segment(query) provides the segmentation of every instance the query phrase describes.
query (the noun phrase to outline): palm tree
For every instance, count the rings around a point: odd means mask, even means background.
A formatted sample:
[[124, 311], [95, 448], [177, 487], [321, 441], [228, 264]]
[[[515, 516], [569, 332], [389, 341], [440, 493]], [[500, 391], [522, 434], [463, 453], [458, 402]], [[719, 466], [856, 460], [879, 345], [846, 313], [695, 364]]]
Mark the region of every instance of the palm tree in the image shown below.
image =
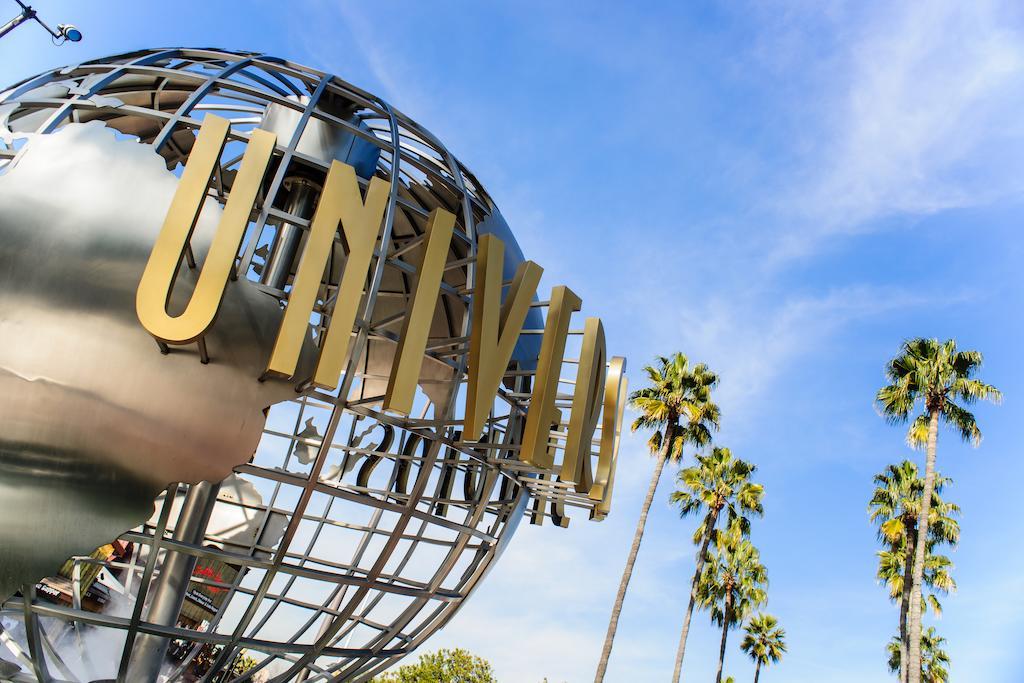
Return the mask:
[[641, 413], [632, 424], [633, 431], [643, 428], [655, 430], [648, 442], [651, 452], [656, 454], [656, 461], [649, 488], [642, 506], [636, 529], [613, 607], [594, 683], [601, 683], [605, 675], [622, 606], [642, 539], [650, 507], [666, 461], [680, 462], [684, 445], [691, 444], [699, 448], [710, 442], [712, 430], [717, 430], [719, 425], [719, 408], [711, 399], [711, 390], [717, 385], [718, 377], [703, 364], [690, 366], [687, 357], [678, 352], [670, 358], [659, 357], [657, 367], [644, 367], [652, 386], [633, 392], [629, 402]]
[[[949, 655], [941, 648], [947, 639], [937, 635], [934, 627], [929, 627], [922, 635], [920, 645], [922, 653], [922, 663], [919, 674], [924, 683], [946, 683], [948, 679], [948, 666], [950, 662]], [[901, 670], [901, 650], [899, 636], [894, 636], [887, 647], [889, 654], [888, 666], [891, 672], [895, 673]]]
[[[911, 581], [903, 581], [911, 573], [917, 537], [916, 531], [924, 482], [918, 475], [917, 464], [905, 459], [899, 464], [891, 465], [874, 477], [875, 489], [869, 504], [870, 520], [879, 525], [878, 538], [889, 546], [889, 550], [879, 552], [878, 577], [889, 586], [891, 599], [900, 601], [899, 623], [903, 654], [901, 661], [906, 662], [909, 639], [907, 620], [909, 610]], [[957, 505], [942, 501], [940, 494], [950, 480], [936, 473], [934, 483], [929, 515], [929, 545], [923, 582], [934, 590], [927, 597], [937, 614], [942, 610], [934, 591], [949, 592], [955, 585], [947, 572], [939, 573], [940, 569], [952, 566], [947, 557], [932, 555], [933, 547], [940, 543], [957, 544], [959, 537], [959, 523], [952, 517], [960, 511]], [[905, 669], [901, 674], [901, 682], [906, 683], [907, 673]]]
[[[902, 596], [898, 662], [906, 662], [909, 648], [905, 606], [909, 603], [908, 596], [910, 582], [905, 580], [908, 552], [905, 543], [892, 550], [880, 551], [877, 577], [889, 587], [890, 597], [894, 601]], [[956, 584], [951, 574], [952, 561], [944, 555], [934, 554], [931, 548], [935, 543], [931, 540], [926, 555], [922, 584], [930, 590], [921, 596], [922, 613], [930, 609], [937, 617], [942, 615], [942, 607], [937, 594], [948, 594], [956, 589]], [[900, 683], [905, 683], [910, 672], [904, 666], [900, 672]]]
[[[922, 585], [930, 589], [929, 594], [920, 596], [923, 611], [930, 609], [939, 617], [942, 612], [942, 606], [936, 594], [948, 594], [956, 589], [956, 584], [951, 574], [952, 562], [947, 556], [932, 553], [930, 549], [926, 554], [925, 569], [923, 576]], [[879, 561], [876, 577], [888, 587], [891, 599], [896, 600], [902, 596], [909, 582], [904, 580], [906, 550], [905, 546], [894, 550], [878, 551]], [[900, 624], [905, 627], [905, 621]]]
[[755, 669], [754, 683], [758, 683], [761, 666], [771, 663], [777, 663], [787, 651], [785, 643], [785, 630], [778, 626], [777, 618], [767, 614], [759, 614], [750, 619], [745, 628], [746, 634], [741, 644], [741, 649], [745, 652], [756, 662]]
[[715, 683], [721, 683], [728, 631], [742, 622], [746, 615], [766, 602], [767, 571], [760, 561], [759, 552], [753, 544], [742, 536], [738, 529], [730, 528], [726, 533], [720, 534], [717, 543], [709, 554], [701, 579], [699, 598], [702, 606], [710, 608], [712, 621], [722, 628], [718, 666]]
[[882, 414], [892, 423], [906, 423], [918, 404], [922, 404], [924, 411], [912, 420], [907, 439], [914, 445], [926, 444], [926, 463], [921, 508], [918, 516], [917, 539], [913, 556], [911, 589], [908, 619], [908, 683], [920, 683], [921, 653], [921, 586], [924, 569], [931, 498], [934, 485], [937, 435], [940, 418], [958, 431], [963, 439], [977, 446], [982, 438], [974, 415], [965, 408], [979, 400], [1000, 401], [1001, 393], [995, 388], [974, 377], [982, 363], [982, 355], [976, 351], [958, 351], [955, 341], [917, 338], [903, 343], [899, 354], [886, 365], [886, 377], [890, 383], [877, 391], [876, 402]]
[[727, 524], [739, 523], [745, 532], [749, 527], [745, 514], [762, 515], [763, 486], [750, 482], [750, 477], [756, 470], [756, 466], [733, 457], [729, 449], [716, 447], [709, 455], [697, 455], [698, 464], [682, 470], [676, 478], [681, 487], [670, 495], [670, 501], [679, 506], [681, 517], [704, 513], [702, 522], [694, 533], [693, 542], [700, 545], [691, 586], [690, 598], [684, 618], [675, 664], [673, 683], [678, 683], [694, 605], [697, 599], [699, 579], [705, 563], [709, 545], [715, 536], [722, 510], [726, 511]]

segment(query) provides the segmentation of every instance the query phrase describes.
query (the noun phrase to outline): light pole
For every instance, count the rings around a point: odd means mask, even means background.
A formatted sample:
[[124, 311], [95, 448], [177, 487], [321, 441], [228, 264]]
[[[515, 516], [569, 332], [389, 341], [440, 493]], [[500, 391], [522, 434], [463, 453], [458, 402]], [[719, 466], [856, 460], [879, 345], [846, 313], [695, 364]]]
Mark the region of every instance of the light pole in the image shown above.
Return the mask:
[[77, 42], [82, 39], [82, 32], [72, 24], [59, 24], [55, 31], [38, 17], [35, 10], [20, 0], [14, 0], [22, 9], [21, 13], [0, 27], [0, 39], [26, 21], [33, 20], [43, 27], [53, 38], [59, 40], [61, 45], [65, 41]]

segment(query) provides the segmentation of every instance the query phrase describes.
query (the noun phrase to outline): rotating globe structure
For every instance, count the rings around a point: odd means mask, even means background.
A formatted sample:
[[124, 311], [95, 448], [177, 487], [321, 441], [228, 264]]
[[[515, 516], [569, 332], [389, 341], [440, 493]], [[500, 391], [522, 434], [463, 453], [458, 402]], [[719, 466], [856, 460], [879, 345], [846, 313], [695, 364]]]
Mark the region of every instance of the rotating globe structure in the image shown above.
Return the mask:
[[[566, 524], [558, 501], [600, 512], [592, 501], [558, 484], [555, 470], [519, 463], [514, 452], [541, 343], [539, 334], [520, 335], [483, 439], [470, 447], [460, 440], [460, 383], [467, 366], [474, 256], [482, 235], [495, 235], [505, 244], [503, 280], [509, 281], [524, 258], [510, 230], [481, 184], [432, 134], [379, 98], [324, 72], [256, 53], [177, 48], [134, 52], [47, 72], [0, 91], [0, 407], [5, 421], [0, 431], [0, 679], [20, 681], [275, 680], [367, 680], [409, 653], [450, 620], [499, 556], [523, 517]], [[333, 390], [265, 375], [262, 370], [295, 277], [329, 167], [338, 160], [352, 166], [363, 189], [375, 177], [388, 183], [387, 208], [339, 384]], [[167, 308], [183, 308], [193, 290], [254, 130], [276, 134], [273, 158], [260, 186], [213, 329], [195, 345], [167, 346], [146, 333], [135, 317], [135, 290], [203, 121], [211, 115], [227, 119], [231, 130], [218, 158]], [[380, 406], [418, 274], [414, 265], [436, 208], [456, 216], [413, 406], [405, 417]], [[340, 235], [333, 244], [301, 347], [299, 367], [307, 375], [332, 315], [350, 248]], [[527, 312], [525, 328], [536, 333], [546, 322], [537, 305]]]

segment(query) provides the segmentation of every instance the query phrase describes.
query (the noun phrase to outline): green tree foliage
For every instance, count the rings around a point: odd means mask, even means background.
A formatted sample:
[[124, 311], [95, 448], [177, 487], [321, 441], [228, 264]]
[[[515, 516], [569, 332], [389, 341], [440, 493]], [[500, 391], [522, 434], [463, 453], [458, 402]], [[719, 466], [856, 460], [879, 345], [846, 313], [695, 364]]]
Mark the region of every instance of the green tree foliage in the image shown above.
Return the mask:
[[[927, 551], [922, 584], [930, 590], [922, 599], [922, 608], [925, 612], [930, 609], [937, 616], [941, 616], [942, 605], [938, 598], [939, 594], [945, 595], [955, 590], [956, 584], [951, 574], [952, 562], [947, 556], [937, 554]], [[887, 586], [891, 599], [898, 600], [909, 585], [904, 579], [908, 554], [905, 547], [900, 547], [893, 550], [878, 551], [879, 563], [876, 577]]]
[[422, 655], [416, 663], [401, 666], [397, 670], [379, 675], [373, 679], [371, 683], [496, 683], [493, 668], [487, 661], [460, 648], [450, 650], [444, 649]]
[[[186, 669], [191, 676], [198, 678], [208, 674], [211, 668], [223, 652], [223, 646], [217, 646], [210, 644], [204, 644]], [[220, 683], [243, 675], [256, 666], [259, 662], [247, 653], [246, 649], [242, 649], [225, 669], [213, 675], [210, 679], [212, 683]], [[186, 641], [176, 641], [176, 646], [180, 647], [180, 651], [188, 652], [192, 645]]]
[[652, 501], [666, 461], [681, 461], [684, 444], [700, 447], [710, 443], [712, 431], [719, 429], [719, 407], [711, 400], [711, 392], [718, 382], [718, 377], [703, 364], [691, 366], [686, 356], [678, 352], [670, 358], [659, 357], [657, 365], [644, 367], [651, 386], [633, 392], [630, 397], [631, 405], [641, 412], [632, 425], [632, 430], [645, 429], [654, 430], [648, 444], [652, 453], [656, 454], [656, 461], [649, 488], [643, 503], [634, 536], [612, 610], [606, 635], [595, 677], [595, 683], [601, 683], [605, 676], [622, 607], [641, 542]]
[[748, 515], [763, 516], [763, 486], [749, 481], [757, 467], [732, 456], [729, 449], [716, 447], [710, 454], [696, 456], [697, 464], [681, 471], [677, 477], [677, 490], [671, 494], [670, 501], [679, 507], [681, 517], [704, 515], [693, 537], [693, 542], [700, 547], [697, 555], [689, 600], [682, 627], [673, 676], [673, 683], [679, 681], [693, 609], [697, 599], [699, 581], [711, 542], [716, 538], [719, 524], [738, 525], [744, 534], [749, 530]]
[[701, 576], [698, 598], [701, 606], [710, 609], [712, 621], [722, 627], [718, 667], [715, 683], [721, 683], [728, 632], [741, 623], [747, 615], [767, 601], [767, 571], [760, 561], [759, 551], [750, 541], [743, 538], [738, 525], [719, 535], [718, 541], [708, 556], [707, 563]]
[[758, 683], [761, 667], [770, 664], [778, 663], [787, 651], [785, 640], [785, 630], [779, 626], [776, 617], [766, 614], [758, 614], [750, 619], [745, 628], [745, 635], [740, 648], [749, 655], [755, 662], [755, 670], [754, 683]]
[[[922, 661], [920, 673], [923, 683], [946, 683], [948, 679], [948, 667], [950, 660], [947, 654], [941, 647], [947, 640], [937, 635], [934, 627], [930, 627], [922, 633], [921, 643]], [[891, 672], [895, 673], [901, 670], [901, 649], [899, 636], [894, 636], [887, 646], [889, 656], [888, 665]]]
[[[890, 465], [874, 478], [875, 488], [868, 508], [871, 521], [877, 525], [879, 540], [887, 547], [878, 553], [879, 561], [877, 576], [889, 589], [890, 598], [900, 603], [899, 629], [904, 661], [909, 648], [909, 635], [908, 622], [911, 582], [904, 579], [910, 574], [916, 546], [918, 517], [920, 512], [924, 481], [918, 475], [917, 465], [911, 461], [905, 460], [898, 464]], [[929, 511], [929, 537], [922, 583], [931, 591], [922, 597], [922, 609], [930, 608], [937, 614], [942, 613], [937, 594], [947, 594], [956, 588], [950, 572], [952, 564], [948, 557], [934, 553], [935, 548], [942, 544], [955, 545], [959, 539], [959, 524], [955, 518], [960, 509], [956, 504], [944, 501], [941, 496], [943, 489], [951, 482], [936, 472]], [[901, 672], [901, 680], [906, 681], [906, 672]]]
[[678, 352], [670, 358], [658, 357], [658, 367], [645, 366], [644, 370], [652, 386], [632, 392], [630, 402], [640, 413], [631, 426], [631, 430], [654, 429], [648, 443], [652, 453], [663, 453], [666, 459], [677, 461], [681, 458], [684, 445], [691, 444], [700, 447], [710, 443], [713, 430], [718, 430], [720, 415], [719, 407], [711, 401], [711, 390], [718, 384], [718, 376], [701, 363], [691, 367], [686, 356]]
[[[886, 377], [889, 383], [878, 391], [875, 402], [881, 413], [892, 423], [909, 423], [908, 440], [912, 445], [926, 445], [926, 466], [912, 563], [906, 667], [906, 683], [921, 683], [921, 592], [929, 533], [930, 506], [934, 485], [938, 426], [941, 421], [953, 427], [964, 440], [976, 445], [981, 441], [981, 433], [974, 416], [965, 408], [980, 400], [1000, 401], [1001, 395], [997, 389], [975, 377], [982, 364], [982, 356], [978, 351], [958, 351], [955, 341], [919, 338], [904, 342], [898, 355], [886, 365]], [[922, 412], [912, 415], [921, 406]]]

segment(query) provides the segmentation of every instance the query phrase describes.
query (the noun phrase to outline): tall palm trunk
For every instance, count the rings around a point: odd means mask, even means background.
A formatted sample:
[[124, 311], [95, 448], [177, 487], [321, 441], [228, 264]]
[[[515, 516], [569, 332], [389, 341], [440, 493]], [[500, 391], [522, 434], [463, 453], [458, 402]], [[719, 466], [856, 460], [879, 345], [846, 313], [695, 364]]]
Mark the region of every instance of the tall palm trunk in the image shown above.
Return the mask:
[[907, 683], [908, 668], [908, 648], [909, 642], [908, 619], [911, 591], [911, 577], [917, 543], [916, 525], [907, 525], [905, 532], [905, 537], [903, 581], [899, 622], [900, 636], [899, 650], [900, 654], [900, 677], [901, 683]]
[[761, 664], [762, 663], [759, 657], [756, 661], [754, 683], [758, 683]]
[[706, 560], [707, 552], [720, 509], [714, 509], [708, 514], [705, 524], [705, 533], [702, 546], [696, 560], [696, 565], [691, 587], [689, 602], [684, 618], [675, 664], [672, 682], [678, 683], [681, 675], [681, 669], [684, 657], [687, 638], [693, 610], [697, 596], [700, 575]]
[[930, 409], [929, 431], [928, 435], [925, 476], [922, 494], [921, 508], [919, 514], [910, 601], [908, 659], [908, 683], [921, 683], [921, 632], [922, 628], [921, 615], [922, 608], [921, 599], [922, 595], [921, 591], [926, 549], [931, 498], [933, 492], [939, 410], [937, 406]]
[[608, 628], [595, 678], [595, 683], [602, 683], [607, 670], [608, 663], [624, 599], [644, 532], [648, 515], [658, 483], [669, 455], [675, 430], [675, 420], [669, 420], [665, 433], [664, 443], [659, 451], [647, 494], [643, 502], [635, 533], [612, 610]]
[[723, 671], [727, 639], [731, 618], [731, 614], [732, 598], [730, 593], [726, 598], [723, 614], [723, 624], [718, 665], [715, 683], [721, 683]]

